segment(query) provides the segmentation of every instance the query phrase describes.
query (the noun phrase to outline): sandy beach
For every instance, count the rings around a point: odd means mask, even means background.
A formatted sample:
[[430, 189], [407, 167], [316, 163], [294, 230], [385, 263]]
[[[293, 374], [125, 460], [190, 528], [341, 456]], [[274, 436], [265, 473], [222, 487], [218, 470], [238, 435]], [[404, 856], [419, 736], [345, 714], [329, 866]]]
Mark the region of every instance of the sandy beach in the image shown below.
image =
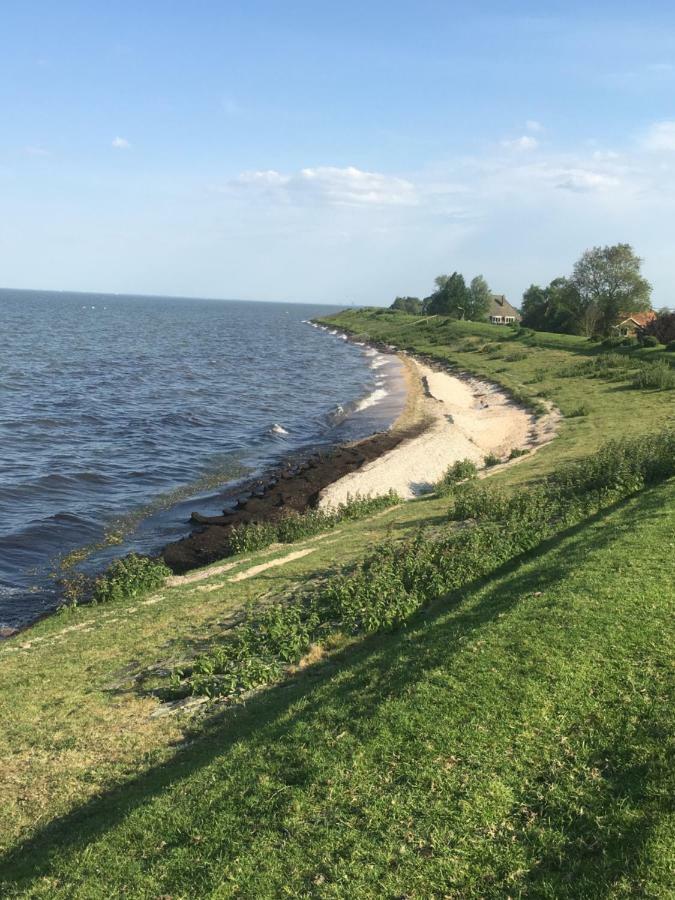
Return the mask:
[[336, 506], [355, 496], [381, 496], [393, 489], [405, 500], [427, 493], [455, 460], [469, 459], [484, 468], [484, 457], [491, 453], [510, 466], [519, 461], [506, 462], [513, 448], [534, 450], [554, 437], [558, 412], [537, 419], [523, 407], [517, 405], [497, 386], [469, 376], [458, 376], [399, 352], [405, 375], [407, 392], [404, 410], [390, 429], [356, 442], [341, 445], [326, 453], [314, 453], [303, 462], [287, 466], [263, 476], [236, 505], [219, 516], [205, 516], [193, 511], [191, 520], [197, 526], [189, 536], [165, 546], [162, 557], [177, 575], [230, 556], [229, 537], [232, 527], [253, 522], [273, 521], [318, 506], [325, 509]]
[[331, 484], [320, 493], [319, 505], [324, 508], [335, 506], [356, 495], [375, 496], [394, 489], [406, 500], [429, 491], [451, 464], [460, 459], [471, 459], [480, 469], [486, 455], [493, 454], [505, 461], [513, 448], [533, 450], [554, 437], [557, 417], [554, 412], [537, 420], [528, 411], [512, 402], [506, 393], [495, 385], [469, 377], [457, 377], [402, 354], [407, 368], [409, 387], [408, 407], [395, 427], [425, 426], [423, 432], [402, 442], [395, 448]]

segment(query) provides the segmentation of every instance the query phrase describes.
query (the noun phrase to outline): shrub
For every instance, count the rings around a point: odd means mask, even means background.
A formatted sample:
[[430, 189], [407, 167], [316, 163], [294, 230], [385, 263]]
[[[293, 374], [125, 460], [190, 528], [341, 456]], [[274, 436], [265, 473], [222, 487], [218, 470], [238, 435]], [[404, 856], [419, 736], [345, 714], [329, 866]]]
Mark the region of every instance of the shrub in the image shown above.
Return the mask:
[[666, 344], [671, 342], [675, 342], [675, 312], [665, 311], [658, 314], [652, 321], [648, 323], [645, 329], [647, 334], [656, 337], [659, 343]]
[[623, 342], [624, 338], [619, 336], [611, 336], [606, 338], [602, 342], [602, 346], [610, 348], [615, 348], [621, 346]]
[[104, 573], [96, 578], [93, 584], [92, 597], [93, 602], [107, 602], [140, 596], [161, 586], [171, 572], [161, 560], [153, 559], [132, 553], [127, 556], [112, 563]]
[[197, 659], [192, 666], [175, 670], [172, 680], [174, 692], [233, 696], [279, 679], [288, 666], [298, 662], [312, 644], [335, 632], [365, 633], [395, 627], [429, 603], [495, 571], [501, 565], [536, 547], [543, 541], [600, 510], [647, 487], [675, 475], [675, 431], [667, 431], [630, 441], [609, 443], [591, 456], [562, 466], [556, 473], [524, 490], [506, 491], [487, 482], [467, 481], [456, 488], [448, 519], [465, 523], [461, 528], [451, 526], [442, 536], [427, 536], [422, 532], [402, 543], [384, 541], [348, 575], [333, 576], [318, 591], [260, 610], [250, 610], [244, 622], [230, 630], [220, 645]]
[[399, 495], [394, 491], [389, 491], [386, 495], [375, 497], [353, 497], [334, 509], [310, 509], [302, 513], [290, 512], [276, 522], [247, 523], [234, 526], [228, 536], [230, 554], [234, 554], [264, 549], [275, 543], [291, 543], [333, 528], [341, 522], [363, 518], [401, 502]]
[[660, 360], [653, 363], [642, 363], [635, 373], [633, 383], [636, 388], [643, 389], [668, 390], [675, 388], [675, 369], [665, 360]]
[[559, 376], [564, 378], [569, 377], [598, 377], [608, 379], [625, 378], [626, 374], [633, 371], [638, 363], [633, 359], [614, 352], [612, 353], [602, 353], [590, 359], [568, 365], [559, 371]]
[[669, 352], [675, 352], [675, 340], [668, 342], [665, 347], [666, 351]]
[[530, 452], [528, 448], [512, 448], [509, 455], [509, 459], [515, 459], [526, 455]]
[[434, 486], [435, 492], [441, 496], [444, 496], [451, 492], [455, 485], [460, 482], [476, 478], [478, 470], [474, 462], [468, 459], [463, 459], [457, 461], [449, 467], [443, 476]]
[[658, 338], [653, 335], [648, 334], [642, 336], [641, 342], [643, 347], [657, 347], [659, 344]]
[[633, 347], [637, 346], [637, 340], [635, 337], [626, 335], [621, 341], [621, 346], [628, 347]]
[[528, 355], [527, 351], [520, 348], [516, 348], [506, 353], [503, 357], [504, 361], [509, 362], [517, 362], [522, 361], [526, 359]]
[[277, 535], [277, 529], [273, 523], [245, 523], [233, 527], [230, 531], [228, 538], [231, 553], [249, 552], [266, 548], [276, 541]]
[[567, 415], [568, 418], [584, 417], [588, 415], [590, 411], [589, 404], [583, 403], [571, 410]]
[[484, 465], [487, 467], [492, 467], [501, 463], [501, 459], [496, 455], [492, 453], [488, 453], [484, 458]]

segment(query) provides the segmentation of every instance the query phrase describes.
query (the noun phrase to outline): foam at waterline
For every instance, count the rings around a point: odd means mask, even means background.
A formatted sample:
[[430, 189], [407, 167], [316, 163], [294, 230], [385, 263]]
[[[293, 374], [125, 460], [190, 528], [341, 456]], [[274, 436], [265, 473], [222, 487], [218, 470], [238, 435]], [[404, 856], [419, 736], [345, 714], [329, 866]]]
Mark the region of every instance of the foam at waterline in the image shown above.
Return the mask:
[[388, 396], [389, 392], [383, 388], [376, 388], [372, 393], [357, 403], [355, 407], [355, 412], [362, 411], [373, 406]]

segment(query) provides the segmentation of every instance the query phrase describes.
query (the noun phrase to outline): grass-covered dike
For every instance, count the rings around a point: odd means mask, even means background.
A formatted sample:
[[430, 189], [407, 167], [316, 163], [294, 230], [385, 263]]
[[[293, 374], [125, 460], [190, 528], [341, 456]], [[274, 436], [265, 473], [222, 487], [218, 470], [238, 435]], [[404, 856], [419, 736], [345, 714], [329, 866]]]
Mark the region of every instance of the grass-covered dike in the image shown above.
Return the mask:
[[389, 312], [349, 311], [330, 324], [502, 384], [524, 401], [552, 401], [564, 414], [556, 440], [512, 465], [492, 465], [485, 479], [461, 461], [430, 496], [403, 505], [392, 502], [285, 536], [244, 535], [237, 556], [172, 585], [144, 585], [131, 597], [114, 592], [92, 607], [73, 608], [0, 645], [3, 769], [0, 778], [0, 891], [4, 896], [67, 897], [670, 897], [675, 881], [675, 821], [673, 817], [675, 498], [674, 395], [666, 382], [646, 384], [638, 373], [671, 364], [659, 348], [609, 348], [576, 338]]

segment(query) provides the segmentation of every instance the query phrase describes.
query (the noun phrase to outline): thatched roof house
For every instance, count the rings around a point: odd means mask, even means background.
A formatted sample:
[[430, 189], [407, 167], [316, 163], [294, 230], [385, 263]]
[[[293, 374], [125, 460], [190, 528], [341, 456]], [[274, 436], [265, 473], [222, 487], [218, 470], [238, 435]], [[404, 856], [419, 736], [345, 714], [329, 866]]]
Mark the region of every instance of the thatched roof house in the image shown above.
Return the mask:
[[504, 295], [492, 294], [487, 314], [488, 320], [494, 324], [511, 324], [520, 321], [521, 317], [518, 311], [509, 303]]

